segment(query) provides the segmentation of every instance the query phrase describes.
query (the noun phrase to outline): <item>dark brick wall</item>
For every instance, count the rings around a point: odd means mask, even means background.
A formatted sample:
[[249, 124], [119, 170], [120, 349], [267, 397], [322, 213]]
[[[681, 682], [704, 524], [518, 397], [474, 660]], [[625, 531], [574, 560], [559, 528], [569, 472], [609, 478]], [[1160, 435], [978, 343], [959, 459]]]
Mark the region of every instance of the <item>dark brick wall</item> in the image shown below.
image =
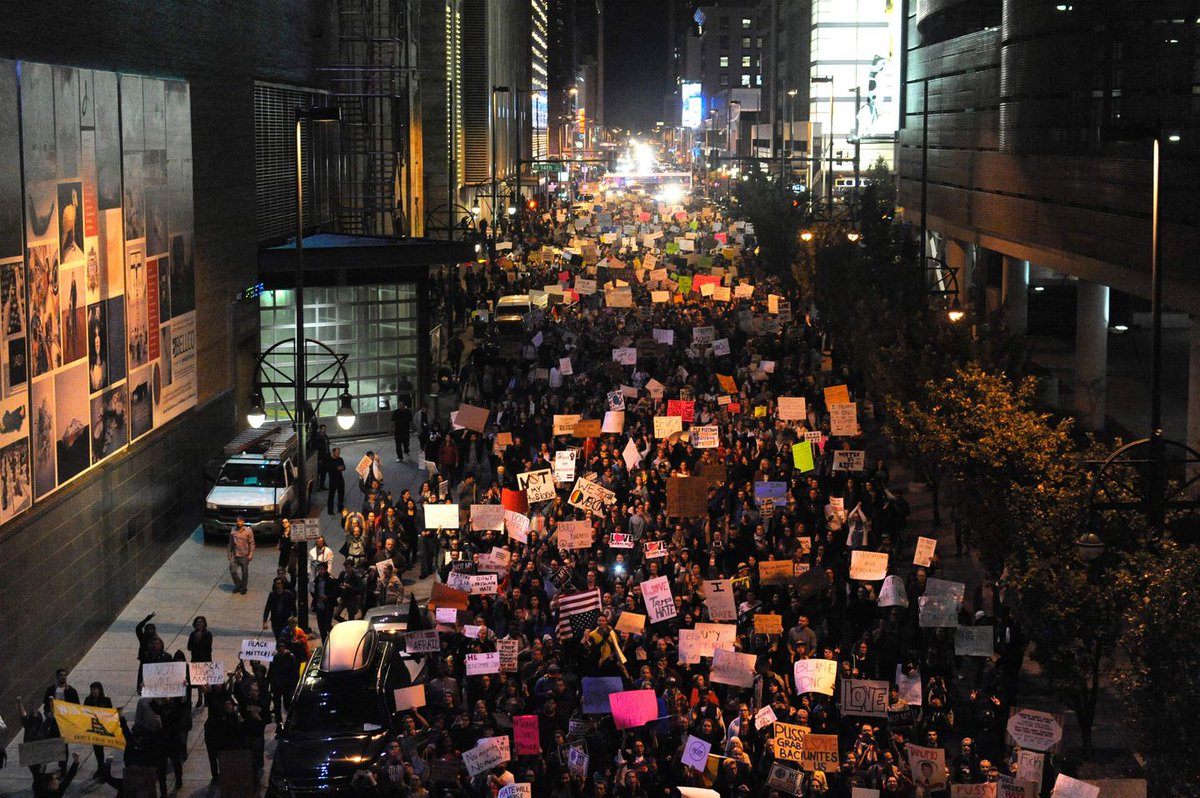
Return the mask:
[[0, 529], [0, 560], [9, 579], [0, 604], [0, 710], [13, 729], [15, 695], [38, 696], [56, 667], [73, 664], [198, 522], [205, 490], [202, 467], [234, 430], [235, 342], [231, 342], [230, 298], [257, 279], [254, 167], [253, 82], [257, 80], [322, 88], [318, 67], [328, 63], [336, 45], [337, 0], [91, 0], [43, 0], [7, 4], [0, 27], [0, 57], [185, 79], [191, 85], [199, 407]]

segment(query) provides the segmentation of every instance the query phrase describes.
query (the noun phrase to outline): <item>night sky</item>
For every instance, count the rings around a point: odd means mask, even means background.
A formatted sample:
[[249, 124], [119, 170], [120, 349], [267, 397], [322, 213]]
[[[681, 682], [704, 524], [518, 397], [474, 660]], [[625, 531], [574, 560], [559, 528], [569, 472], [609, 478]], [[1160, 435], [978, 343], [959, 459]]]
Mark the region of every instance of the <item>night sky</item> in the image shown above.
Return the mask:
[[608, 127], [649, 128], [662, 118], [663, 97], [670, 85], [667, 57], [667, 4], [658, 0], [605, 0], [605, 123]]

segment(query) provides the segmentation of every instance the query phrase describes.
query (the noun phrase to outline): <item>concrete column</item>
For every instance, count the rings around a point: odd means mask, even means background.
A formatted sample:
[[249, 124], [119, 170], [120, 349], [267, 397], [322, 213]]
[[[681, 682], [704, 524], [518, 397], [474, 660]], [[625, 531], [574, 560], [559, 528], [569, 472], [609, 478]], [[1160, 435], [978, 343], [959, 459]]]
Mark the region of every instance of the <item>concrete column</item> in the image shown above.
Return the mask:
[[[977, 265], [979, 257], [979, 246], [974, 244], [966, 244], [964, 250], [964, 257], [962, 266], [958, 276], [959, 288], [959, 299], [963, 308], [971, 308], [971, 301], [974, 295], [974, 289]], [[983, 308], [976, 308], [975, 313], [983, 314]]]
[[[1025, 335], [1027, 331], [1028, 313], [1028, 299], [1030, 266], [1029, 261], [1005, 256], [1003, 260], [1002, 283], [1002, 300], [1004, 308], [1005, 322], [1009, 333], [1015, 335]], [[1105, 315], [1107, 319], [1107, 293], [1105, 303]]]
[[1080, 423], [1085, 430], [1098, 431], [1103, 428], [1105, 419], [1109, 296], [1109, 288], [1104, 285], [1079, 280], [1077, 288], [1076, 371], [1075, 380], [1076, 409]]

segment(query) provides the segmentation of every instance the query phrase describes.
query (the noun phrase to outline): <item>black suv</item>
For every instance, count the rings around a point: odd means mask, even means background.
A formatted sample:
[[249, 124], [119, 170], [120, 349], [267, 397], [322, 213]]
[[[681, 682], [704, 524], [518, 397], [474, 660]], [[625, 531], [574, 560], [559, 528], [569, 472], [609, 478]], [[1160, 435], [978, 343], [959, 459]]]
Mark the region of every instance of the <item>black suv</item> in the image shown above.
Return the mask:
[[399, 732], [394, 711], [394, 690], [425, 681], [423, 666], [404, 652], [396, 624], [386, 631], [367, 620], [344, 622], [334, 627], [326, 644], [314, 651], [294, 697], [292, 710], [279, 735], [267, 792], [268, 798], [307, 798], [311, 796], [349, 796], [357, 793], [353, 785], [356, 772], [370, 768], [383, 754], [389, 739], [395, 739]]

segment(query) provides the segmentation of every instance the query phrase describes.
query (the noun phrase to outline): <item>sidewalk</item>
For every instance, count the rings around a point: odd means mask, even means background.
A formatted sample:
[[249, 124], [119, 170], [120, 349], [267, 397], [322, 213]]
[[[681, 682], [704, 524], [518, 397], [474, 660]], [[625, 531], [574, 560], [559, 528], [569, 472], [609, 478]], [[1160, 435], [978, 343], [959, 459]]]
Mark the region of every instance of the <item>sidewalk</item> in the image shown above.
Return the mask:
[[[136, 706], [137, 644], [134, 628], [151, 611], [167, 652], [185, 649], [194, 616], [205, 615], [214, 636], [213, 660], [224, 662], [227, 670], [235, 668], [242, 639], [261, 637], [263, 604], [276, 570], [277, 549], [269, 542], [260, 547], [251, 565], [249, 591], [245, 596], [233, 594], [224, 547], [206, 544], [198, 527], [130, 602], [107, 631], [72, 670], [68, 682], [86, 697], [90, 683], [97, 680], [130, 721]], [[397, 463], [391, 435], [378, 438], [335, 442], [342, 446], [344, 460], [352, 468], [368, 449], [379, 453], [384, 463], [385, 486], [396, 498], [407, 487], [417, 498], [426, 474], [416, 470], [416, 452], [411, 450], [407, 463]], [[208, 709], [193, 710], [193, 728], [189, 736], [189, 755], [184, 767], [184, 787], [173, 794], [186, 797], [219, 795], [217, 785], [211, 781], [202, 728]], [[32, 796], [30, 771], [19, 766], [18, 744], [23, 735], [19, 733], [7, 750], [10, 764], [0, 771], [0, 796]], [[115, 790], [91, 779], [96, 767], [91, 746], [72, 745], [69, 750], [80, 755], [80, 771], [65, 795], [112, 796]], [[339, 518], [325, 513], [326, 492], [313, 496], [314, 508], [320, 507], [323, 532], [335, 553], [345, 541]], [[358, 509], [363, 499], [352, 471], [347, 481], [346, 507]], [[429, 595], [431, 577], [419, 582], [406, 578], [404, 584], [422, 600]], [[267, 727], [265, 775], [275, 748], [273, 728]], [[3, 716], [11, 726], [21, 726], [14, 707], [4, 707]], [[117, 757], [114, 774], [123, 772], [120, 751], [108, 750], [108, 755]], [[24, 697], [27, 708], [38, 707], [41, 694]], [[48, 672], [44, 683], [51, 684], [54, 675]], [[169, 787], [174, 777], [168, 773]]]

